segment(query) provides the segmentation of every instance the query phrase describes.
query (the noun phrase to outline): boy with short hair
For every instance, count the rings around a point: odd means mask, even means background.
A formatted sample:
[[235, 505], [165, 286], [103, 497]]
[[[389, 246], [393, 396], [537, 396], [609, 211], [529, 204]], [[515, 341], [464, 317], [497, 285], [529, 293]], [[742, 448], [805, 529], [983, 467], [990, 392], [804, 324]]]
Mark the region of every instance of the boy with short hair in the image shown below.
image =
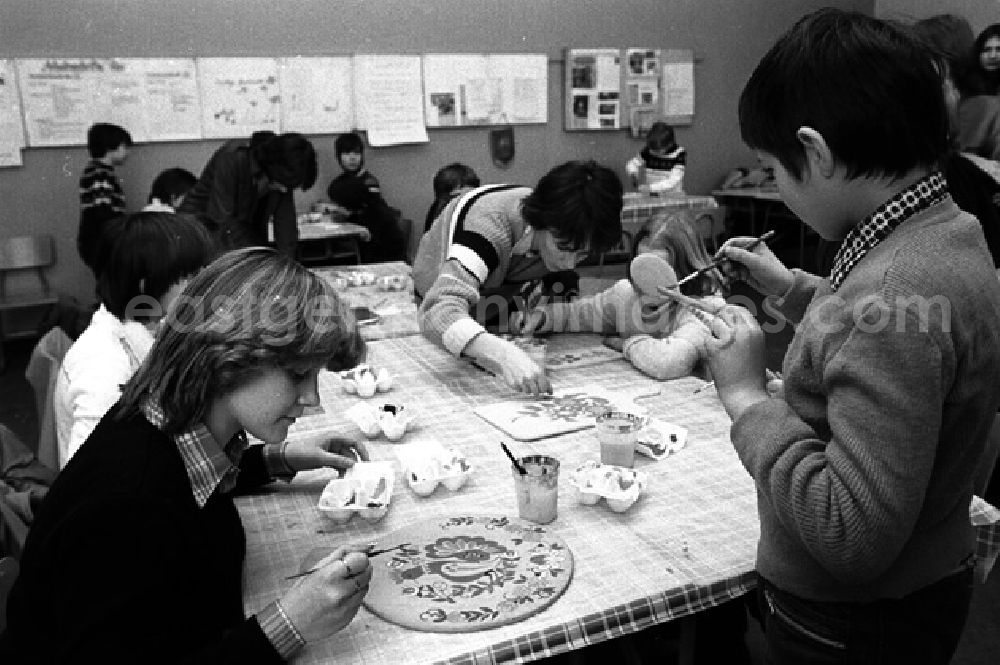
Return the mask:
[[327, 190], [331, 202], [343, 208], [350, 216], [350, 221], [363, 225], [369, 232], [372, 239], [361, 246], [362, 263], [371, 263], [401, 260], [405, 258], [407, 241], [398, 223], [398, 213], [387, 204], [382, 195], [378, 179], [364, 167], [364, 145], [360, 136], [352, 131], [338, 136], [335, 142], [335, 153], [343, 172], [332, 180]]
[[99, 268], [95, 265], [97, 249], [104, 225], [110, 220], [125, 213], [125, 201], [122, 187], [113, 167], [123, 164], [133, 143], [132, 138], [125, 129], [117, 125], [106, 123], [97, 123], [88, 128], [87, 143], [90, 158], [79, 181], [81, 212], [77, 241], [78, 251], [85, 264], [98, 276]]
[[763, 244], [747, 252], [748, 238], [731, 239], [720, 253], [797, 328], [783, 364], [784, 394], [770, 399], [765, 389], [763, 334], [753, 317], [742, 308], [724, 307], [712, 322], [708, 358], [720, 397], [733, 422], [731, 436], [737, 454], [757, 485], [761, 532], [757, 558], [759, 601], [765, 618], [768, 659], [773, 663], [841, 662], [948, 663], [965, 623], [970, 600], [975, 538], [968, 504], [997, 455], [986, 438], [1000, 399], [995, 380], [1000, 373], [1000, 289], [979, 223], [953, 203], [937, 165], [948, 149], [948, 125], [939, 72], [921, 46], [900, 29], [861, 14], [825, 9], [803, 18], [762, 58], [742, 94], [739, 109], [742, 136], [766, 167], [773, 167], [782, 201], [825, 239], [842, 241], [829, 279], [785, 268]]

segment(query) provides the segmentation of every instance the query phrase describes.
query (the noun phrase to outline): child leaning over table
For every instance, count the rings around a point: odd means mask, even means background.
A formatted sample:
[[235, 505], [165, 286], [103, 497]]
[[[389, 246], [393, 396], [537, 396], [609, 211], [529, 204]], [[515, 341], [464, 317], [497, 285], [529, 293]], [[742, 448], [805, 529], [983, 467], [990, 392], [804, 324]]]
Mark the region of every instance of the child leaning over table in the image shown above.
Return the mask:
[[[683, 181], [686, 164], [686, 150], [676, 144], [673, 128], [665, 122], [657, 121], [651, 127], [647, 136], [646, 145], [640, 153], [627, 162], [626, 171], [631, 177], [633, 185], [638, 191], [649, 194], [684, 194]], [[644, 166], [645, 173], [644, 178], [639, 178]]]
[[1000, 291], [979, 223], [956, 206], [936, 165], [948, 149], [948, 127], [939, 69], [924, 50], [900, 29], [862, 14], [823, 9], [802, 19], [763, 57], [741, 95], [739, 112], [742, 137], [766, 167], [773, 167], [782, 201], [825, 239], [841, 242], [829, 279], [785, 268], [763, 244], [746, 252], [750, 238], [732, 238], [721, 250], [736, 274], [770, 298], [768, 302], [797, 327], [783, 364], [784, 390], [781, 398], [769, 398], [764, 389], [764, 342], [761, 330], [746, 309], [726, 306], [712, 322], [707, 356], [720, 398], [733, 421], [731, 436], [736, 452], [757, 486], [761, 534], [757, 554], [758, 598], [765, 621], [766, 659], [772, 663], [841, 662], [946, 664], [955, 650], [969, 607], [975, 534], [969, 518], [970, 500], [996, 457], [986, 438], [1000, 399], [995, 383], [1000, 369]]
[[[659, 380], [671, 379], [691, 374], [704, 356], [704, 343], [711, 334], [703, 320], [704, 315], [691, 307], [659, 296], [640, 293], [629, 279], [622, 279], [601, 293], [572, 301], [545, 304], [532, 310], [526, 318], [520, 311], [512, 317], [511, 327], [523, 334], [554, 332], [599, 332], [607, 335], [606, 344], [622, 351], [638, 370]], [[654, 216], [636, 240], [637, 254], [654, 254], [664, 259], [673, 273], [671, 284], [710, 264], [711, 260], [702, 240], [685, 214], [661, 212]], [[717, 308], [724, 306], [724, 281], [718, 270], [712, 270], [681, 286], [682, 293], [700, 299]]]

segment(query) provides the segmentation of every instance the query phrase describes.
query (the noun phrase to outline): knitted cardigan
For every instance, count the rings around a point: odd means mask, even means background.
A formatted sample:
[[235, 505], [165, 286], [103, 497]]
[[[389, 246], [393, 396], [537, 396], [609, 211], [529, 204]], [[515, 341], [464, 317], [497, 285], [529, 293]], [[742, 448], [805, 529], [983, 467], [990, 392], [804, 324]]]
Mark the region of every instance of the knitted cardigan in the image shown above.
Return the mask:
[[780, 298], [764, 302], [798, 325], [783, 364], [784, 394], [748, 408], [732, 426], [731, 437], [741, 461], [756, 482], [761, 531], [757, 561], [758, 572], [780, 588], [806, 598], [824, 601], [862, 601], [901, 597], [956, 572], [973, 551], [975, 538], [968, 508], [977, 477], [984, 477], [983, 465], [991, 465], [997, 451], [988, 449], [987, 435], [1000, 399], [995, 380], [1000, 373], [1000, 288], [979, 224], [948, 198], [902, 223], [855, 266], [835, 293], [828, 281], [796, 270], [794, 286]]

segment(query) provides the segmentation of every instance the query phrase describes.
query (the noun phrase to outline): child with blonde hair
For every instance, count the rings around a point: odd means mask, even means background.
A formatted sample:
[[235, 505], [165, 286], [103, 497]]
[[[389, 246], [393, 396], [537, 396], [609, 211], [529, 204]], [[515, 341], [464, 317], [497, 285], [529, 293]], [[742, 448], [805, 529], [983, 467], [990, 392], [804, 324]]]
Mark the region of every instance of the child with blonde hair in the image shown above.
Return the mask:
[[[638, 290], [630, 279], [622, 279], [601, 293], [569, 302], [545, 304], [527, 313], [516, 312], [511, 321], [512, 330], [525, 334], [556, 332], [598, 332], [608, 335], [604, 343], [622, 351], [638, 370], [661, 381], [692, 374], [703, 357], [705, 339], [711, 336], [700, 311], [664, 296]], [[658, 213], [636, 239], [636, 256], [652, 254], [665, 260], [663, 286], [671, 286], [691, 274], [711, 264], [711, 258], [688, 213]], [[721, 274], [714, 268], [682, 284], [680, 288], [682, 294], [704, 301], [714, 310], [724, 305], [725, 282]]]

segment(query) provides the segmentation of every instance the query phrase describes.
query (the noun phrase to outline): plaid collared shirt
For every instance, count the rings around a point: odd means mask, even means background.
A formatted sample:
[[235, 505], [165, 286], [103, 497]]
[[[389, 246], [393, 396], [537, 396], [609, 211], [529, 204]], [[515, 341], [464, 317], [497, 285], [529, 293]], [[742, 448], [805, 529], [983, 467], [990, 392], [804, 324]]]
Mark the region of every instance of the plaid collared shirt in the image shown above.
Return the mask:
[[941, 172], [933, 172], [891, 198], [850, 231], [842, 243], [835, 257], [830, 279], [832, 292], [840, 287], [851, 271], [864, 257], [868, 252], [889, 236], [892, 231], [907, 219], [948, 197], [947, 184]]
[[[217, 487], [222, 494], [231, 491], [235, 486], [239, 470], [239, 462], [248, 445], [246, 434], [241, 429], [224, 448], [220, 447], [212, 435], [204, 425], [200, 423], [189, 430], [173, 436], [174, 441], [181, 455], [194, 497], [199, 507], [203, 507]], [[161, 430], [166, 417], [161, 408], [148, 399], [142, 406], [143, 415], [154, 426]]]

